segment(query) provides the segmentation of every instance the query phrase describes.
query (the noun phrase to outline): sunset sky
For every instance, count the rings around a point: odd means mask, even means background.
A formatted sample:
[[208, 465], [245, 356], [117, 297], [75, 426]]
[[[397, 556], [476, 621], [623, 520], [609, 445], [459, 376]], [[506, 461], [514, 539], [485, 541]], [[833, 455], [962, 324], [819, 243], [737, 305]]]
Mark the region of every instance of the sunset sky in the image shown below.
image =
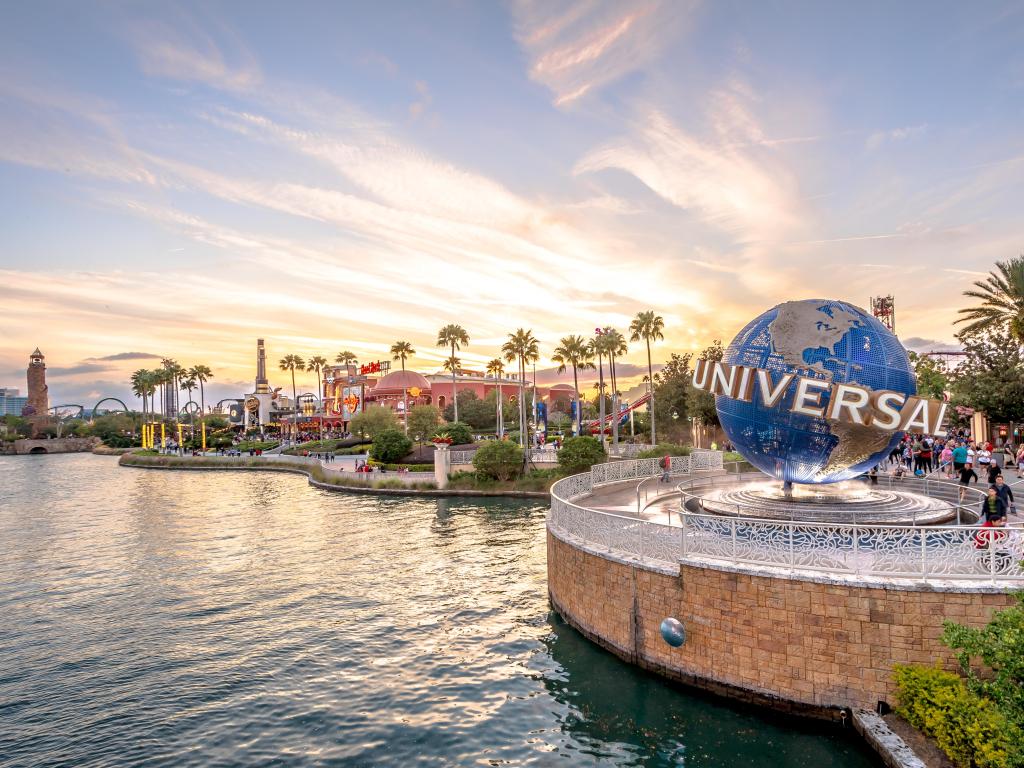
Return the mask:
[[[38, 345], [47, 356], [52, 405], [128, 393], [127, 375], [166, 356], [214, 368], [208, 399], [236, 395], [253, 383], [255, 338], [265, 337], [270, 358], [352, 350], [364, 361], [384, 359], [391, 342], [405, 338], [419, 350], [410, 367], [432, 373], [445, 353], [433, 347], [438, 327], [459, 322], [472, 337], [462, 362], [475, 367], [494, 357], [507, 332], [527, 326], [542, 340], [543, 366], [560, 336], [609, 325], [625, 329], [636, 311], [655, 308], [667, 323], [658, 358], [732, 337], [746, 321], [780, 301], [817, 296], [867, 306], [870, 295], [895, 294], [900, 339], [917, 349], [952, 341], [962, 291], [994, 265], [1024, 252], [1024, 7], [1021, 3], [569, 2], [453, 2], [429, 3], [9, 3], [0, 36], [0, 385], [23, 388], [28, 354]], [[625, 360], [639, 367], [646, 357], [638, 344]]]

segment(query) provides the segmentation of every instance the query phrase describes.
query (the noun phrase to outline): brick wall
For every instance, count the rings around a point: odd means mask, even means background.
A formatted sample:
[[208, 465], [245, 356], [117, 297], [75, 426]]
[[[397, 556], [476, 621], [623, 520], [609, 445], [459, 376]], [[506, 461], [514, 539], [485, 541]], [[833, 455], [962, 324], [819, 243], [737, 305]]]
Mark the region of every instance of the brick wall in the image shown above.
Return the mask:
[[[952, 667], [954, 657], [939, 641], [944, 619], [982, 626], [995, 610], [1015, 603], [1010, 594], [918, 591], [830, 585], [808, 581], [737, 573], [683, 565], [677, 576], [644, 569], [596, 556], [563, 542], [548, 532], [548, 589], [553, 604], [566, 621], [620, 657], [674, 679], [742, 699], [766, 703], [788, 711], [829, 716], [830, 707], [859, 707], [874, 709], [878, 700], [893, 701], [892, 666], [902, 662], [932, 664], [937, 658]], [[661, 639], [659, 624], [669, 615], [680, 619], [687, 630], [687, 642], [674, 650]]]

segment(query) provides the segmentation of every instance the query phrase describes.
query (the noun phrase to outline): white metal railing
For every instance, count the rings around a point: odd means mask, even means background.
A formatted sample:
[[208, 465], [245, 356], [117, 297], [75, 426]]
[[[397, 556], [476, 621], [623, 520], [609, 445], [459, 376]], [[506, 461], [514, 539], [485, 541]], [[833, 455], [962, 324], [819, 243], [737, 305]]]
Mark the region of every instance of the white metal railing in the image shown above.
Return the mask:
[[[592, 509], [582, 500], [597, 486], [661, 472], [654, 459], [596, 465], [589, 472], [565, 478], [552, 487], [548, 527], [600, 550], [653, 565], [676, 568], [680, 562], [738, 564], [777, 569], [884, 579], [909, 579], [925, 581], [988, 581], [1013, 587], [1024, 585], [1024, 528], [983, 529], [976, 526], [906, 526], [828, 523], [809, 523], [679, 512], [680, 526]], [[956, 484], [930, 481], [929, 491], [940, 498], [949, 491], [959, 494]], [[697, 465], [715, 464], [713, 457], [690, 462], [674, 461], [672, 472]]]
[[476, 453], [478, 450], [475, 449], [469, 450], [449, 451], [450, 461], [451, 465], [460, 464], [471, 464]]
[[613, 456], [631, 458], [635, 457], [638, 453], [649, 450], [653, 447], [649, 444], [631, 443], [620, 443], [616, 445], [614, 444], [608, 446], [608, 455]]

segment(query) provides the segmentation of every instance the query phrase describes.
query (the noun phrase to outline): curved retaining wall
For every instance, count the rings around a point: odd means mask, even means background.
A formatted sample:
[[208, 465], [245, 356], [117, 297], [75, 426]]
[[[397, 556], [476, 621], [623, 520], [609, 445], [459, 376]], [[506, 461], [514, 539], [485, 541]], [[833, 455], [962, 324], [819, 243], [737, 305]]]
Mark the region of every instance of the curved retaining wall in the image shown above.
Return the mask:
[[[672, 679], [721, 694], [799, 714], [838, 718], [840, 708], [875, 709], [878, 701], [893, 701], [892, 670], [895, 663], [933, 664], [938, 659], [952, 669], [956, 660], [939, 640], [944, 620], [980, 626], [988, 621], [993, 611], [1016, 603], [1011, 594], [971, 582], [960, 589], [951, 585], [836, 583], [835, 579], [793, 576], [784, 570], [779, 572], [689, 563], [670, 567], [663, 564], [647, 565], [585, 544], [548, 528], [547, 539], [549, 596], [554, 607], [566, 621], [594, 641], [624, 659]], [[684, 645], [676, 649], [665, 643], [660, 634], [660, 622], [669, 615], [683, 622], [688, 636]]]

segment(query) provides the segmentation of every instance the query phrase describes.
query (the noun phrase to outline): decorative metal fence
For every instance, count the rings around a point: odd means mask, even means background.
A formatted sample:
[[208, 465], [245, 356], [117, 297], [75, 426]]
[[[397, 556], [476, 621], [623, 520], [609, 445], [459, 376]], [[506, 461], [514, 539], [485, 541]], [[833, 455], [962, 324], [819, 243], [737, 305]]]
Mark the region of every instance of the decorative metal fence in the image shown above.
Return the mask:
[[469, 450], [449, 451], [450, 461], [452, 465], [461, 464], [471, 464], [477, 451], [477, 449]]
[[[552, 487], [548, 526], [557, 532], [618, 557], [656, 566], [675, 568], [680, 563], [720, 563], [847, 576], [928, 581], [986, 581], [1016, 587], [1024, 586], [1024, 528], [983, 529], [976, 526], [903, 526], [797, 522], [679, 512], [680, 526], [609, 513], [587, 507], [584, 497], [602, 485], [661, 472], [654, 459], [596, 465], [590, 472], [565, 478]], [[931, 481], [928, 490], [940, 498], [956, 485]], [[715, 464], [714, 459], [700, 459], [687, 466]], [[675, 460], [672, 471], [681, 470], [685, 462]]]

